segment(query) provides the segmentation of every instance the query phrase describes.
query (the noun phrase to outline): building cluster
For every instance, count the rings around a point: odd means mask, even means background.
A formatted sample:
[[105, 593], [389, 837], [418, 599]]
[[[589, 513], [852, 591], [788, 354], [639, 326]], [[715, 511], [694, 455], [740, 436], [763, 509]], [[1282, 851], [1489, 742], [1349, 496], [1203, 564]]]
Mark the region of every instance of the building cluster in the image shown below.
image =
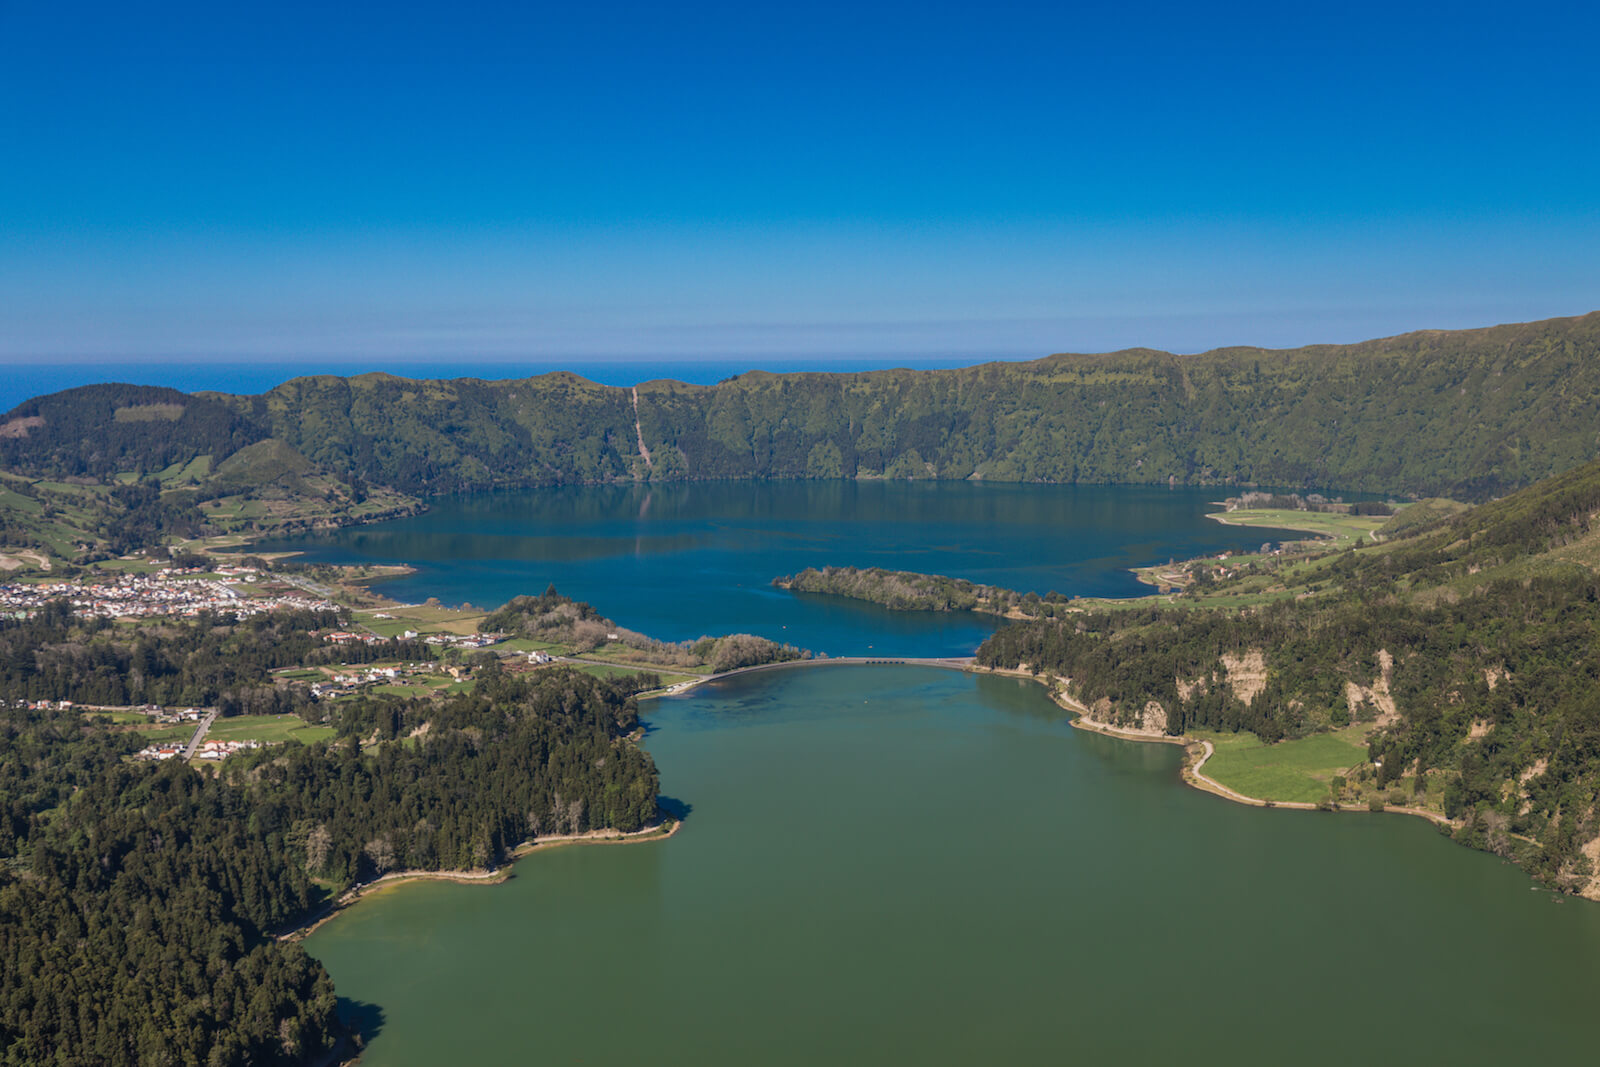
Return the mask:
[[52, 600], [67, 600], [77, 615], [107, 618], [194, 617], [206, 611], [248, 616], [286, 608], [334, 611], [335, 605], [300, 592], [269, 596], [245, 595], [233, 587], [233, 582], [254, 582], [254, 573], [240, 568], [223, 568], [232, 573], [231, 581], [193, 577], [193, 570], [167, 569], [148, 574], [113, 576], [100, 575], [89, 581], [32, 584], [14, 583], [0, 584], [0, 613], [26, 618]]
[[[450, 647], [466, 649], [479, 649], [489, 647], [503, 640], [505, 635], [492, 634], [464, 635], [442, 633], [428, 635], [422, 639], [426, 644], [437, 647]], [[389, 639], [372, 633], [349, 631], [333, 631], [323, 635], [324, 640], [337, 644], [377, 644]], [[397, 636], [401, 640], [415, 640], [421, 635], [416, 630], [406, 630]]]
[[320, 700], [350, 695], [365, 687], [388, 684], [403, 684], [409, 680], [425, 678], [438, 679], [442, 673], [459, 682], [470, 676], [470, 671], [454, 665], [443, 666], [434, 664], [409, 664], [401, 666], [347, 667], [334, 674], [328, 682], [315, 682], [310, 687], [313, 697]]
[[[203, 741], [194, 754], [194, 759], [221, 760], [237, 752], [261, 747], [261, 742], [254, 740]], [[135, 754], [135, 758], [143, 760], [163, 760], [181, 757], [187, 748], [187, 742], [170, 741], [148, 746]]]
[[361, 633], [349, 631], [334, 631], [321, 635], [325, 641], [335, 644], [363, 644], [372, 645], [380, 643], [386, 639], [372, 633]]
[[[469, 649], [480, 649], [489, 647], [503, 640], [505, 635], [493, 634], [461, 635], [445, 634], [430, 634], [422, 640], [428, 645]], [[417, 636], [416, 632], [407, 631], [406, 638], [413, 638]]]
[[313, 683], [310, 688], [313, 697], [317, 699], [328, 699], [351, 694], [365, 686], [394, 683], [400, 679], [405, 671], [396, 667], [371, 667], [367, 668], [351, 668], [334, 675], [330, 681]]
[[155, 717], [157, 722], [162, 723], [197, 722], [204, 718], [210, 709], [205, 709], [192, 707], [180, 709], [165, 709], [149, 704], [144, 710]]

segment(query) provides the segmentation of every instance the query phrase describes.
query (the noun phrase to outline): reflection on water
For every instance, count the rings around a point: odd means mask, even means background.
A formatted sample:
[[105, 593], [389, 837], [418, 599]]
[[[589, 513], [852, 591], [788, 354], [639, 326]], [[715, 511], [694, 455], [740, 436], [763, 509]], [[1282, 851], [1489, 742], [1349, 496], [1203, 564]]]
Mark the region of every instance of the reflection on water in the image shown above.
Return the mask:
[[382, 586], [397, 599], [496, 606], [518, 593], [539, 593], [552, 583], [565, 593], [590, 602], [625, 626], [668, 640], [687, 640], [707, 634], [750, 632], [833, 655], [867, 654], [932, 656], [969, 654], [996, 624], [988, 617], [895, 612], [828, 597], [797, 597], [771, 588], [771, 579], [813, 566], [846, 565], [927, 571], [1027, 591], [1106, 596], [1146, 593], [1128, 568], [1209, 552], [1256, 547], [1271, 534], [1205, 520], [1215, 489], [991, 485], [979, 483], [821, 481], [817, 482], [740, 482], [574, 487], [440, 499], [426, 515], [263, 546], [304, 550], [310, 559], [411, 563], [419, 573]]
[[1061, 1063], [1345, 1064], [1357, 1048], [1403, 1063], [1586, 1062], [1593, 1053], [1593, 994], [1600, 980], [1600, 906], [1574, 900], [1558, 907], [1515, 869], [1445, 841], [1420, 819], [1249, 809], [1179, 785], [1177, 747], [1134, 743], [1074, 730], [1040, 687], [1022, 680], [913, 667], [840, 666], [749, 675], [647, 705], [664, 789], [694, 805], [681, 833], [654, 844], [563, 849], [528, 857], [502, 887], [420, 884], [364, 901], [307, 941], [346, 995], [381, 1005], [387, 1019], [363, 1063], [374, 1067], [466, 1062], [639, 1063], [726, 1065]]

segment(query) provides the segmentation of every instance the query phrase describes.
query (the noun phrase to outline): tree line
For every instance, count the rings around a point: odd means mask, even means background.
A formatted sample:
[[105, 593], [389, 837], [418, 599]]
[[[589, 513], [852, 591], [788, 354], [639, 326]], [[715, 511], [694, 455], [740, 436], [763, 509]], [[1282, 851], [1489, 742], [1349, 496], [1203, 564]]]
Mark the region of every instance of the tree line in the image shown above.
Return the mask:
[[[110, 729], [71, 711], [36, 710], [4, 700], [0, 717], [0, 1064], [98, 1064], [180, 1062], [241, 1065], [306, 1063], [331, 1046], [338, 1030], [332, 982], [319, 964], [275, 935], [345, 888], [395, 869], [454, 869], [499, 864], [517, 844], [540, 836], [606, 827], [632, 831], [655, 820], [658, 779], [652, 760], [629, 739], [639, 726], [633, 692], [650, 679], [601, 680], [566, 668], [513, 676], [487, 665], [475, 689], [438, 700], [377, 697], [341, 702], [326, 715], [337, 736], [320, 744], [274, 746], [230, 759], [213, 773], [177, 762], [131, 762], [140, 734]], [[0, 644], [15, 652], [41, 637], [131, 657], [123, 669], [182, 675], [195, 656], [234, 658], [240, 678], [319, 650], [308, 631], [320, 618], [296, 617], [258, 626], [206, 620], [184, 627], [155, 627], [127, 643], [67, 622], [57, 610], [32, 620], [0, 622]]]
[[[219, 468], [242, 449], [272, 440], [347, 485], [377, 486], [422, 495], [500, 488], [642, 479], [889, 477], [1080, 483], [1254, 483], [1484, 499], [1534, 482], [1591, 458], [1592, 412], [1600, 400], [1600, 313], [1582, 317], [1463, 331], [1431, 331], [1358, 344], [1275, 351], [1235, 347], [1191, 356], [1141, 350], [944, 370], [740, 375], [709, 387], [657, 381], [639, 386], [637, 412], [630, 392], [563, 373], [516, 381], [411, 381], [386, 375], [296, 378], [261, 396], [196, 396], [124, 386], [91, 386], [30, 400], [10, 413], [13, 436], [0, 436], [0, 464], [36, 476], [109, 478], [119, 470], [150, 474], [204, 454]], [[638, 453], [639, 433], [653, 456], [648, 466]]]

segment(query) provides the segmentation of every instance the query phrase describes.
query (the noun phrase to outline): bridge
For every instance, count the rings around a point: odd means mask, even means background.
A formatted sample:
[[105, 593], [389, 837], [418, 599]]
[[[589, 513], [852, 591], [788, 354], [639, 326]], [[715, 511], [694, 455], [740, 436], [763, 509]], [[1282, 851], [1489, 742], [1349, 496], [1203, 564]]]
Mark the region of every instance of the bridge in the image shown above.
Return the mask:
[[744, 674], [768, 670], [839, 665], [905, 665], [960, 670], [970, 669], [975, 662], [975, 657], [936, 657], [932, 658], [879, 656], [875, 657], [841, 657], [794, 660], [756, 665], [705, 676], [704, 681], [718, 680]]
[[754, 665], [717, 673], [702, 673], [671, 667], [662, 667], [556, 655], [554, 661], [578, 666], [589, 665], [606, 665], [636, 671], [688, 675], [692, 681], [678, 683], [651, 694], [642, 694], [640, 698], [677, 694], [699, 685], [753, 672], [843, 665], [865, 665], [882, 666], [903, 665], [966, 671], [974, 666], [976, 657], [903, 657], [883, 656], [861, 657], [818, 657]]

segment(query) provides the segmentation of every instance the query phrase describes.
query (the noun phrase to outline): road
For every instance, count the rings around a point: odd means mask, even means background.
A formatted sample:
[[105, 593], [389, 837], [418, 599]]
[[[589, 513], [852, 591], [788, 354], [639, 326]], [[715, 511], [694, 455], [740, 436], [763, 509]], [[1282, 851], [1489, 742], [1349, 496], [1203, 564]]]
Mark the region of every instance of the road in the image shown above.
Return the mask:
[[588, 665], [607, 665], [634, 671], [686, 675], [694, 680], [671, 687], [671, 691], [677, 691], [704, 683], [758, 671], [839, 665], [898, 665], [923, 666], [966, 671], [976, 662], [974, 657], [935, 657], [931, 658], [883, 656], [873, 657], [821, 657], [762, 664], [711, 674], [706, 674], [673, 667], [657, 667], [594, 659], [554, 656], [553, 661], [579, 666]]
[[203, 718], [183, 753], [182, 759], [186, 761], [192, 759], [210, 727], [218, 714], [218, 710], [213, 709]]
[[313, 581], [294, 575], [278, 572], [274, 572], [272, 576], [274, 580], [281, 581], [323, 598], [331, 600], [337, 595], [337, 590]]

